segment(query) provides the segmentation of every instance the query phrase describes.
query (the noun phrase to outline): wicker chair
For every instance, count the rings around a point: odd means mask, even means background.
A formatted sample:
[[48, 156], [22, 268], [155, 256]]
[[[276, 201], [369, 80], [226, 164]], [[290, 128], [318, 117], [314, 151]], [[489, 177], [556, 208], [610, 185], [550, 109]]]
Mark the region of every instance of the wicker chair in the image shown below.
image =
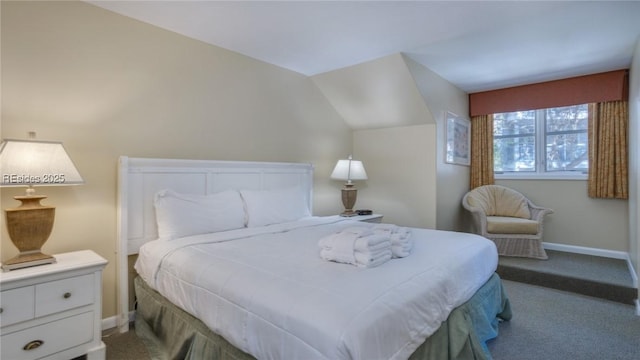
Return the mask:
[[512, 189], [497, 185], [486, 185], [474, 189], [465, 194], [462, 201], [463, 207], [472, 213], [473, 220], [472, 224], [474, 232], [491, 240], [496, 244], [499, 255], [507, 256], [526, 257], [540, 259], [547, 259], [547, 255], [542, 245], [544, 222], [544, 215], [554, 213], [551, 209], [536, 206], [522, 194]]

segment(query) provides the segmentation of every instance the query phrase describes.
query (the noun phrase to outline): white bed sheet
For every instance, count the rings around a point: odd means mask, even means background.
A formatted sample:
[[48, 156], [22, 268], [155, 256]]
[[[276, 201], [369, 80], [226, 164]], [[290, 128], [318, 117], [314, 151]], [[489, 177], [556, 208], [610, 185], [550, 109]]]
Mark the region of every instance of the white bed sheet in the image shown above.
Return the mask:
[[376, 268], [363, 268], [326, 261], [319, 257], [318, 239], [349, 226], [374, 226], [339, 217], [312, 217], [298, 222], [194, 236], [168, 241], [152, 241], [142, 247], [135, 268], [149, 285], [175, 304], [195, 316], [238, 348], [260, 359], [405, 359], [437, 329], [453, 309], [468, 300], [489, 278], [496, 270], [498, 257], [494, 243], [478, 235], [423, 229], [411, 229], [414, 247], [411, 255], [405, 258], [393, 259]]

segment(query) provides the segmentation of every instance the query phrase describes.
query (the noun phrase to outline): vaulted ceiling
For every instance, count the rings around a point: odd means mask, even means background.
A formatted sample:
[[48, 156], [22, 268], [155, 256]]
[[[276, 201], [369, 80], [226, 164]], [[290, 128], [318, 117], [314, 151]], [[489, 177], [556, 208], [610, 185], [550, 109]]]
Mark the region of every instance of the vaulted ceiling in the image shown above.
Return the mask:
[[640, 1], [277, 1], [87, 1], [103, 8], [239, 53], [310, 76], [324, 73], [398, 53], [402, 53], [433, 71], [466, 92], [473, 92], [625, 68], [630, 65], [634, 47], [640, 35]]

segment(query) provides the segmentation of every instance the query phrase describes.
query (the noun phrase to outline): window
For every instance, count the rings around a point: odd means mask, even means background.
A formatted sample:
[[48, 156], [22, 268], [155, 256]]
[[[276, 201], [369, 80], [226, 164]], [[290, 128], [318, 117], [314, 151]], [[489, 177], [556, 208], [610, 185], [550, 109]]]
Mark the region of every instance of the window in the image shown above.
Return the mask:
[[494, 171], [498, 177], [506, 177], [510, 175], [535, 177], [540, 176], [555, 176], [562, 177], [576, 175], [583, 178], [588, 168], [588, 104], [582, 105], [494, 114]]

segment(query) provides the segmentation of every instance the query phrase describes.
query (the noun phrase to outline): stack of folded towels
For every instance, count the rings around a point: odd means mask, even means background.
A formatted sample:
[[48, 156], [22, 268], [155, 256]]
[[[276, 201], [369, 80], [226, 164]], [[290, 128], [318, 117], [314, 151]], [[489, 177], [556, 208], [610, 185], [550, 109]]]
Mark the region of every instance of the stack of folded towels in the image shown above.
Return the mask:
[[408, 229], [402, 228], [392, 225], [381, 224], [373, 227], [364, 227], [356, 226], [347, 228], [323, 238], [318, 242], [321, 249], [320, 255], [325, 260], [355, 265], [359, 267], [374, 267], [382, 264], [394, 257], [403, 257], [409, 255], [411, 250], [410, 233]]
[[378, 224], [373, 227], [373, 232], [379, 234], [383, 234], [389, 237], [391, 242], [391, 249], [394, 258], [400, 258], [408, 256], [411, 252], [412, 246], [413, 244], [410, 235], [410, 229], [391, 224]]

